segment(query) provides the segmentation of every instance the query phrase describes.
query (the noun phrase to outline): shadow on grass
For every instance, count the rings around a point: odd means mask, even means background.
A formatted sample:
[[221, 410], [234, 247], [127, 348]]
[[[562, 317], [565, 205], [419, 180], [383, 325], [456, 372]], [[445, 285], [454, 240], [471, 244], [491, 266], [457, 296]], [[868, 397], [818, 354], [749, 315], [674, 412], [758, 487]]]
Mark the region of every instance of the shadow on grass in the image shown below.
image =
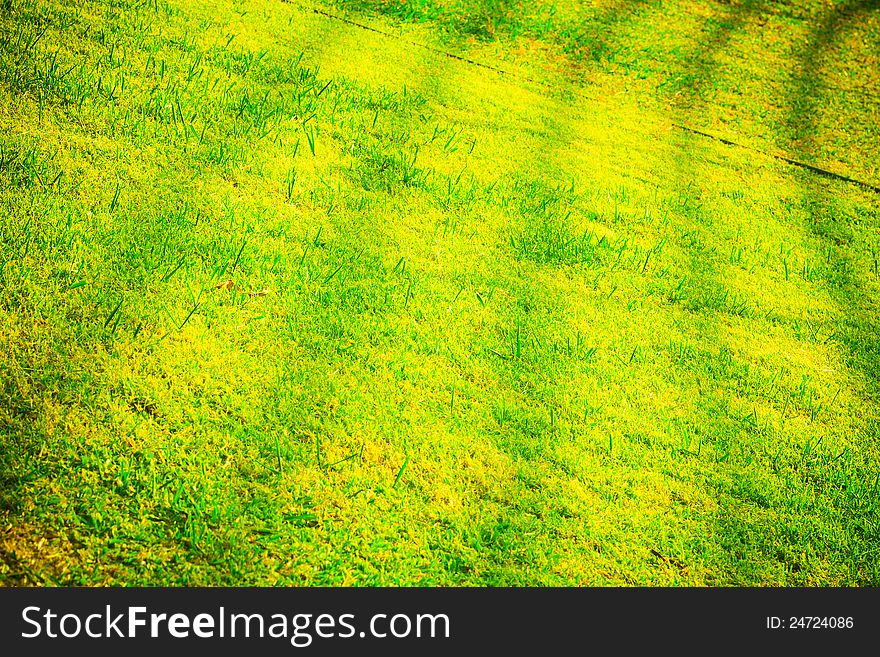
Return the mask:
[[[801, 203], [809, 214], [806, 223], [813, 236], [827, 247], [832, 274], [826, 282], [826, 289], [841, 312], [840, 324], [835, 327], [835, 342], [842, 347], [848, 367], [859, 373], [864, 389], [860, 417], [863, 434], [855, 441], [858, 451], [876, 450], [880, 435], [880, 317], [877, 312], [880, 300], [866, 283], [871, 270], [859, 264], [861, 259], [877, 255], [867, 253], [868, 246], [880, 240], [880, 214], [877, 210], [877, 196], [872, 192], [862, 191], [857, 201], [848, 203], [840, 197], [840, 183], [819, 184], [806, 172], [797, 172], [801, 185]], [[857, 29], [859, 21], [880, 9], [878, 0], [858, 0], [847, 2], [828, 10], [810, 34], [807, 44], [800, 56], [790, 92], [788, 126], [798, 131], [796, 140], [797, 156], [806, 159], [813, 157], [815, 136], [830, 128], [820, 122], [820, 106], [826, 102], [829, 88], [822, 71], [828, 55], [850, 30]], [[859, 462], [835, 467], [830, 474], [837, 479], [831, 489], [840, 502], [850, 507], [846, 525], [846, 531], [869, 544], [880, 545], [880, 524], [875, 513], [876, 505], [878, 462], [865, 454]], [[852, 567], [861, 582], [876, 585], [880, 579], [875, 553], [870, 551], [852, 555]], [[863, 66], [861, 61], [849, 60], [852, 67]], [[821, 482], [827, 475], [817, 473]], [[867, 115], [864, 120], [870, 122], [873, 118]]]
[[[880, 400], [880, 324], [876, 309], [880, 300], [873, 297], [858, 275], [852, 252], [865, 249], [880, 233], [880, 215], [877, 211], [877, 196], [866, 191], [854, 207], [845, 207], [839, 198], [839, 184], [817, 184], [814, 176], [800, 171], [801, 202], [811, 215], [806, 225], [817, 239], [825, 243], [833, 260], [834, 274], [826, 288], [842, 312], [845, 324], [844, 331], [836, 333], [839, 341], [848, 351], [848, 364], [862, 374], [867, 386], [872, 415], [877, 419]], [[800, 132], [804, 136], [796, 156], [806, 158], [812, 157], [814, 136], [827, 127], [818, 123], [819, 109], [828, 92], [828, 86], [823, 79], [822, 65], [827, 53], [858, 20], [880, 9], [878, 0], [856, 0], [830, 9], [811, 33], [799, 59], [788, 102], [789, 112], [788, 125], [802, 125]], [[852, 61], [852, 66], [861, 66], [860, 62]], [[867, 116], [863, 119], [870, 122], [873, 117]]]
[[699, 44], [684, 63], [684, 70], [679, 72], [675, 87], [681, 94], [678, 104], [689, 104], [698, 98], [702, 99], [709, 85], [715, 80], [714, 71], [716, 67], [716, 55], [725, 50], [735, 34], [743, 30], [749, 20], [759, 15], [763, 4], [762, 0], [746, 0], [741, 4], [725, 6], [724, 13], [719, 19], [709, 19], [706, 23], [704, 32], [700, 35]]
[[[797, 457], [793, 454], [772, 465], [803, 482], [808, 493], [796, 492], [792, 500], [759, 500], [752, 489], [761, 482], [741, 473], [729, 473], [717, 482], [721, 511], [712, 522], [714, 539], [746, 566], [733, 578], [742, 585], [761, 582], [762, 572], [782, 567], [783, 582], [799, 581], [812, 560], [834, 552], [850, 567], [845, 579], [851, 583], [876, 584], [880, 577], [870, 545], [876, 545], [880, 535], [873, 499], [877, 485], [876, 441], [880, 434], [878, 403], [880, 360], [880, 323], [876, 311], [878, 303], [858, 272], [859, 252], [877, 235], [880, 222], [873, 199], [868, 191], [854, 203], [848, 203], [841, 197], [841, 183], [828, 183], [807, 172], [793, 171], [799, 190], [799, 209], [808, 213], [804, 228], [821, 244], [820, 250], [828, 254], [829, 274], [823, 282], [842, 319], [834, 331], [834, 340], [843, 350], [846, 363], [864, 384], [862, 415], [856, 423], [862, 434], [853, 438], [854, 448], [832, 459]], [[846, 30], [854, 29], [859, 19], [878, 9], [879, 2], [863, 0], [833, 7], [821, 16], [795, 61], [793, 80], [783, 106], [788, 107], [787, 126], [799, 136], [797, 157], [809, 161], [815, 158], [816, 135], [828, 127], [819, 122], [821, 104], [827, 101], [828, 90], [822, 76], [825, 59]], [[759, 3], [748, 3], [714, 30], [695, 56], [688, 98], [700, 96], [713, 77], [712, 56], [729, 42], [732, 30], [741, 29], [748, 17], [757, 15]], [[841, 538], [824, 523], [811, 519], [811, 514], [823, 515], [830, 511], [846, 529]], [[798, 510], [793, 514], [785, 510], [793, 501]], [[783, 135], [775, 134], [774, 138], [787, 144]]]

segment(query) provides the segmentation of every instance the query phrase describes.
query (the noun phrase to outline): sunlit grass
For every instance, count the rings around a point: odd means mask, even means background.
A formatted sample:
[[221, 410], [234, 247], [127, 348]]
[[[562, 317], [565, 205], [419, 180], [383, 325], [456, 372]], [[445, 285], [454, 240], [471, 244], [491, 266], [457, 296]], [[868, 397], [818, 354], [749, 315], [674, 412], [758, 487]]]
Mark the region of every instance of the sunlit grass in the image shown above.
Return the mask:
[[[765, 156], [672, 129], [673, 119], [721, 119], [651, 88], [668, 71], [596, 66], [549, 32], [492, 31], [468, 47], [513, 74], [500, 75], [410, 44], [413, 33], [432, 47], [468, 48], [442, 35], [442, 14], [399, 41], [287, 3], [118, 3], [18, 0], [0, 14], [0, 374], [1, 580], [7, 584], [200, 584], [519, 585], [876, 584], [878, 457], [878, 220], [875, 193], [815, 176]], [[753, 132], [742, 142], [791, 146], [788, 131]], [[858, 145], [867, 128], [861, 104], [846, 115]], [[855, 147], [843, 162], [867, 178], [871, 164]], [[689, 23], [654, 31], [658, 42], [687, 34]], [[811, 154], [823, 162], [834, 155], [817, 139]], [[523, 51], [522, 35], [543, 39], [544, 47]]]

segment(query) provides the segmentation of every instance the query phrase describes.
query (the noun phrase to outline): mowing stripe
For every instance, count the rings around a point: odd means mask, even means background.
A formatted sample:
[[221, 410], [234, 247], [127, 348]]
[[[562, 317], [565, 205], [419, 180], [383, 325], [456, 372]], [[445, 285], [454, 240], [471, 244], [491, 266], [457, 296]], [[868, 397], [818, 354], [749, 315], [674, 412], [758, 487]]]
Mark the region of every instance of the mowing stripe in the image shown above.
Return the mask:
[[[331, 19], [338, 21], [400, 41], [419, 47], [444, 56], [464, 62], [468, 64], [491, 70], [503, 75], [510, 75], [509, 72], [497, 67], [483, 63], [411, 40], [405, 39], [399, 35], [383, 31], [331, 13], [316, 8], [312, 8], [313, 12]], [[545, 83], [529, 78], [523, 78], [530, 81], [547, 86]], [[282, 0], [288, 3], [289, 0]]]
[[845, 175], [836, 173], [813, 165], [808, 164], [780, 154], [769, 153], [708, 133], [681, 124], [673, 123], [674, 128], [691, 133], [730, 145], [748, 150], [769, 157], [776, 159], [826, 177], [854, 184], [876, 193], [880, 193], [880, 187]]
[[[281, 0], [285, 3], [293, 5], [302, 10], [310, 9], [315, 14], [393, 39], [471, 65], [490, 70], [517, 80], [527, 81], [548, 88], [553, 88], [552, 84], [523, 75], [518, 75], [504, 69], [480, 62], [421, 43], [407, 39], [397, 34], [378, 29], [338, 15], [313, 7], [306, 7], [292, 0]], [[767, 156], [822, 176], [856, 185], [876, 193], [880, 193], [880, 187], [854, 178], [799, 161], [785, 155], [769, 153], [680, 124], [672, 123], [674, 127], [678, 129]], [[581, 95], [588, 96], [581, 91]]]

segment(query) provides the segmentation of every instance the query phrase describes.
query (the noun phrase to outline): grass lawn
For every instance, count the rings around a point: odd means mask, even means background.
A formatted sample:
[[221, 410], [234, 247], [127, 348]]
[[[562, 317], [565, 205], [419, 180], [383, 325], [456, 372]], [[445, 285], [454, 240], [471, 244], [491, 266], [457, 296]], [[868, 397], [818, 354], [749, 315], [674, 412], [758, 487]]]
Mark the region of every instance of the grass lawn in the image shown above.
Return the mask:
[[[875, 1], [660, 1], [344, 0], [322, 4], [296, 0], [0, 0], [0, 585], [880, 585], [880, 170], [880, 11]], [[865, 183], [842, 180], [778, 159], [778, 155]]]

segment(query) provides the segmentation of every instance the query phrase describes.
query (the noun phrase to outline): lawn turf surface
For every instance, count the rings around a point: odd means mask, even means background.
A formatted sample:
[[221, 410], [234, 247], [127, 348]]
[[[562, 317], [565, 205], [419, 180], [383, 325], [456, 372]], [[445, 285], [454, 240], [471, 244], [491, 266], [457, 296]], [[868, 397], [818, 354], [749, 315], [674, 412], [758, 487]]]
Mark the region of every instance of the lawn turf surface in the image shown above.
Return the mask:
[[880, 217], [877, 191], [786, 163], [774, 153], [878, 186], [880, 11], [872, 2], [635, 2], [631, 3], [365, 2], [1, 0], [0, 22], [0, 583], [11, 585], [880, 585], [880, 376]]

